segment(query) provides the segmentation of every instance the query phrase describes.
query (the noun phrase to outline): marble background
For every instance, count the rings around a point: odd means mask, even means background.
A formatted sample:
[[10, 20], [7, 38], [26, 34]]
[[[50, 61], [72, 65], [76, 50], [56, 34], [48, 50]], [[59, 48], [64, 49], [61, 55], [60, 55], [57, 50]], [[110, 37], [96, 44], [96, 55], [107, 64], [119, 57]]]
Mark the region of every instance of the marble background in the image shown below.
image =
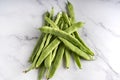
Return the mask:
[[[80, 70], [78, 69], [72, 60], [71, 59], [71, 64], [70, 69], [67, 70], [63, 68], [62, 64], [54, 76], [51, 80], [120, 80], [120, 27], [120, 0], [69, 0], [73, 3], [75, 10], [75, 16], [77, 21], [81, 21], [85, 22], [85, 26], [81, 29], [80, 28], [79, 32], [82, 38], [85, 42], [95, 53], [95, 60], [93, 61], [86, 61], [82, 60], [82, 64], [83, 68]], [[36, 29], [41, 26], [43, 21], [42, 16], [44, 12], [51, 9], [51, 7], [54, 7], [56, 13], [60, 11], [64, 11], [65, 9], [65, 4], [66, 0], [0, 0], [0, 80], [37, 80], [37, 76], [38, 72], [37, 70], [33, 70], [26, 74], [22, 72], [30, 66], [29, 62], [28, 64], [28, 59], [31, 54], [31, 53], [40, 34], [40, 31]], [[42, 80], [46, 80], [45, 78]]]

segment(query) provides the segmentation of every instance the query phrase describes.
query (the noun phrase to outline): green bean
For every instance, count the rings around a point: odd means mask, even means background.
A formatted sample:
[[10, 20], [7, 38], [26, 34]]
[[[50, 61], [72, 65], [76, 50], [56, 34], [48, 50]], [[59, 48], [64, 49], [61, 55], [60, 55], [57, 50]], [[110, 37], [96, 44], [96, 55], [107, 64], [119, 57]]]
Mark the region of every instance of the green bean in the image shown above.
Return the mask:
[[[46, 68], [49, 68], [51, 65], [51, 57], [52, 51], [50, 55], [49, 53], [49, 56], [45, 59], [44, 63]], [[52, 37], [52, 35], [50, 34], [48, 34], [48, 37], [45, 45], [44, 48], [49, 44], [50, 40]]]
[[37, 53], [35, 58], [32, 64], [28, 70], [24, 71], [25, 73], [29, 71], [34, 68], [35, 68], [35, 66], [39, 56], [40, 56], [40, 54], [44, 46], [45, 42], [47, 38], [47, 35], [45, 34], [42, 40], [42, 42]]
[[46, 68], [50, 68], [52, 60], [52, 52], [50, 52], [50, 53], [46, 58], [44, 62], [44, 64]]
[[[39, 48], [38, 47], [38, 51], [36, 51], [36, 55], [34, 59], [32, 64], [29, 69], [24, 72], [27, 72], [31, 70], [31, 69], [35, 68], [35, 66], [39, 56], [40, 56], [41, 52], [44, 47], [45, 44], [46, 46], [48, 44], [50, 39], [51, 39], [52, 35], [50, 34], [51, 35], [47, 34], [44, 34], [44, 36], [42, 40], [42, 42]], [[52, 18], [53, 14], [53, 8], [51, 11], [51, 14], [48, 12], [45, 13], [44, 18], [48, 16], [51, 18]], [[49, 23], [45, 22], [46, 25], [49, 25]], [[48, 40], [47, 38], [48, 36]], [[46, 42], [46, 44], [44, 43]], [[46, 41], [46, 40], [47, 40], [48, 41]]]
[[[45, 59], [44, 63], [46, 68], [49, 68], [51, 65], [51, 54], [49, 54], [49, 56]], [[48, 39], [47, 37], [46, 42], [44, 48], [50, 43], [50, 38], [51, 40], [52, 36], [51, 34], [48, 34]], [[51, 51], [51, 53], [52, 53], [52, 52]]]
[[64, 12], [62, 12], [63, 16], [65, 20], [64, 21], [69, 25], [71, 25], [68, 15]]
[[[47, 58], [45, 59], [44, 63], [46, 68], [50, 68], [52, 60], [51, 59], [52, 59], [52, 52], [50, 52], [50, 54], [47, 56]], [[56, 17], [55, 24], [57, 25], [60, 19], [61, 16], [61, 13], [58, 13], [57, 17]], [[53, 10], [51, 11], [51, 15], [53, 15]], [[49, 35], [51, 37], [52, 35], [50, 34]], [[47, 41], [51, 41], [47, 39]], [[48, 21], [49, 19], [47, 19]], [[52, 16], [51, 16], [52, 17]], [[50, 24], [51, 25], [51, 24]], [[46, 42], [47, 43], [47, 42]], [[55, 53], [54, 53], [55, 54]], [[53, 55], [54, 56], [54, 55]]]
[[[60, 12], [58, 13], [57, 17], [56, 17], [55, 24], [57, 24], [59, 21], [62, 15], [62, 13]], [[48, 23], [50, 21], [46, 19]], [[53, 25], [53, 26], [56, 26], [56, 25]], [[51, 22], [51, 19], [50, 22]], [[51, 24], [52, 25], [52, 24]]]
[[68, 13], [71, 19], [71, 22], [75, 22], [75, 20], [74, 9], [71, 3], [68, 1], [67, 6]]
[[65, 30], [64, 31], [68, 33], [72, 33], [78, 30], [78, 28], [80, 28], [85, 24], [82, 22], [78, 22], [76, 23], [75, 23]]
[[65, 55], [64, 53], [65, 57], [65, 67], [68, 68], [70, 67], [70, 49], [69, 51], [66, 47], [65, 49]]
[[[65, 59], [65, 67], [68, 69], [70, 66], [70, 50], [67, 49], [69, 48], [65, 48], [65, 55], [64, 53]], [[67, 24], [64, 24], [64, 26], [62, 30], [64, 30], [68, 28], [69, 26], [68, 27], [69, 24], [67, 20]], [[64, 19], [66, 22], [67, 16], [66, 19]]]
[[61, 44], [58, 49], [58, 51], [55, 59], [51, 69], [50, 68], [49, 75], [47, 77], [48, 79], [52, 77], [53, 77], [53, 76], [55, 72], [59, 66], [62, 60], [64, 52], [64, 48], [65, 49], [63, 45]]
[[[74, 23], [72, 26], [65, 30], [65, 32], [69, 33], [68, 32], [70, 33], [73, 33], [75, 31], [79, 28], [83, 26], [85, 24], [82, 22], [76, 22], [78, 23]], [[54, 28], [58, 29], [59, 28], [52, 20], [47, 17], [44, 19], [50, 24], [52, 28]], [[71, 32], [71, 31], [72, 31], [73, 32]]]
[[38, 80], [42, 80], [42, 78], [44, 74], [46, 69], [44, 65], [41, 66], [39, 71], [40, 71], [38, 76]]
[[[43, 51], [41, 54], [41, 55], [38, 60], [36, 64], [36, 67], [39, 67], [44, 59], [49, 55], [52, 50], [53, 52], [53, 48], [54, 49], [59, 45], [61, 41], [57, 38], [55, 38]], [[67, 33], [70, 33], [70, 35], [72, 31], [73, 33], [72, 29], [70, 32]], [[67, 31], [67, 29], [65, 30]], [[70, 28], [70, 27], [69, 26], [69, 28]]]
[[54, 61], [54, 60], [58, 47], [56, 47], [53, 52], [52, 55], [52, 60], [50, 61]]
[[[49, 18], [50, 14], [48, 11], [44, 14], [43, 19], [44, 17], [44, 20], [47, 15]], [[48, 25], [50, 24], [46, 21], [44, 21], [44, 25]]]
[[80, 58], [79, 56], [73, 53], [73, 57], [78, 67], [81, 69], [81, 65]]
[[75, 46], [65, 39], [63, 38], [59, 38], [64, 44], [64, 45], [72, 51], [76, 53], [78, 55], [87, 60], [91, 60], [91, 59], [88, 54], [87, 54], [79, 49], [79, 48]]
[[59, 29], [62, 29], [64, 27], [64, 23], [65, 22], [61, 21], [61, 26], [60, 24]]
[[86, 52], [92, 56], [94, 56], [94, 54], [86, 45], [83, 41], [79, 36], [77, 32], [74, 32], [75, 37], [80, 41], [85, 48], [89, 50], [89, 52]]
[[[73, 57], [78, 67], [81, 69], [81, 65], [80, 58], [79, 56], [73, 53]], [[75, 34], [74, 33], [70, 34], [73, 35], [75, 38]]]
[[49, 14], [50, 14], [49, 18], [53, 20], [54, 10], [53, 6], [52, 8]]
[[[41, 38], [43, 38], [43, 33], [42, 36], [40, 36], [33, 51], [32, 54], [29, 59], [29, 62], [33, 62], [38, 51], [39, 47], [41, 43]], [[45, 17], [50, 15], [48, 11], [44, 14], [44, 18]], [[45, 21], [44, 25], [48, 25], [47, 21], [46, 23]]]
[[[58, 27], [57, 26], [50, 18], [46, 17], [45, 16], [45, 20], [52, 26], [50, 27], [56, 28], [60, 28]], [[60, 16], [62, 15], [60, 14], [59, 14]], [[60, 17], [59, 18], [60, 20]], [[57, 23], [57, 20], [56, 21]]]

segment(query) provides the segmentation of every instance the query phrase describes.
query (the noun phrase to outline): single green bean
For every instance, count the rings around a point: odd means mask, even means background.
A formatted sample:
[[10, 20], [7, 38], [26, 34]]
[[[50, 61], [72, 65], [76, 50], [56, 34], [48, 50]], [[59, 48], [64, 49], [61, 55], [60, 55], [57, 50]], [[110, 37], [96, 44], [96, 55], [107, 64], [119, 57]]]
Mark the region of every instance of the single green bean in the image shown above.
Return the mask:
[[46, 58], [44, 62], [44, 64], [46, 68], [50, 68], [52, 60], [52, 52], [50, 52], [50, 53]]
[[[57, 24], [52, 26], [56, 26], [62, 16], [62, 14], [63, 13], [59, 12], [56, 18], [55, 23], [55, 24]], [[45, 19], [47, 20], [48, 23], [49, 21], [49, 20]], [[51, 22], [51, 19], [50, 21]], [[53, 24], [51, 24], [51, 25], [52, 25]]]
[[52, 60], [51, 61], [53, 62], [56, 55], [56, 54], [58, 47], [56, 47], [53, 51], [52, 56]]
[[46, 70], [45, 66], [43, 64], [40, 68], [38, 78], [38, 80], [42, 80], [42, 78]]
[[[70, 50], [67, 49], [69, 48], [65, 48], [65, 55], [64, 53], [65, 59], [65, 67], [68, 69], [70, 66]], [[66, 30], [69, 26], [69, 25], [68, 21], [65, 25], [64, 23], [64, 26], [62, 30]], [[67, 20], [65, 19], [64, 19], [65, 21]], [[67, 17], [66, 16], [66, 18], [67, 18]]]
[[65, 57], [65, 67], [68, 68], [70, 67], [70, 49], [69, 51], [66, 47], [65, 49], [65, 55], [64, 53]]
[[[49, 56], [45, 59], [44, 63], [46, 68], [49, 68], [51, 65], [51, 57], [52, 51], [50, 55], [49, 53]], [[47, 37], [46, 43], [44, 47], [45, 48], [50, 42], [50, 38], [51, 40], [52, 36], [51, 34], [48, 34], [48, 39]]]
[[47, 77], [48, 79], [53, 77], [53, 76], [55, 72], [59, 66], [62, 60], [64, 52], [65, 47], [61, 44], [58, 49], [58, 51], [55, 59], [51, 69], [50, 68], [49, 75]]
[[50, 14], [49, 18], [53, 20], [54, 10], [53, 6], [52, 8], [49, 14]]
[[75, 61], [75, 62], [80, 69], [81, 69], [81, 65], [80, 58], [79, 56], [73, 53], [73, 57]]
[[68, 13], [71, 18], [71, 22], [75, 22], [75, 18], [73, 5], [68, 1], [67, 6]]

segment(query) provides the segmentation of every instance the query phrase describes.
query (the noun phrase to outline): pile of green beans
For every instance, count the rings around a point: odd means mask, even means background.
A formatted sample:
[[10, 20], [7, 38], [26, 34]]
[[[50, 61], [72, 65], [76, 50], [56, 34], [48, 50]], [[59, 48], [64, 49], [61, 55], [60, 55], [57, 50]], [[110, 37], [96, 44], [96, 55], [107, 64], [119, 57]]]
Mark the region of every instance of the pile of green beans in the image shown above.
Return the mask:
[[88, 60], [92, 60], [94, 54], [87, 46], [80, 37], [77, 31], [80, 28], [85, 24], [82, 22], [76, 22], [75, 20], [74, 9], [72, 4], [68, 1], [66, 5], [67, 11], [59, 12], [55, 17], [54, 15], [54, 11], [53, 7], [52, 9], [49, 13], [48, 11], [44, 14], [44, 18], [45, 22], [43, 26], [40, 28], [39, 29], [42, 33], [42, 34], [38, 40], [36, 45], [30, 58], [29, 61], [30, 62], [32, 63], [29, 69], [24, 72], [27, 72], [33, 69], [39, 69], [39, 73], [38, 80], [41, 80], [43, 77], [46, 72], [46, 74], [47, 79], [48, 79], [52, 78], [60, 64], [63, 58], [64, 58], [65, 64], [65, 68], [67, 68], [67, 70], [70, 66], [70, 60], [72, 56], [73, 58], [73, 59], [78, 67], [79, 68], [81, 69], [82, 68], [80, 59]]

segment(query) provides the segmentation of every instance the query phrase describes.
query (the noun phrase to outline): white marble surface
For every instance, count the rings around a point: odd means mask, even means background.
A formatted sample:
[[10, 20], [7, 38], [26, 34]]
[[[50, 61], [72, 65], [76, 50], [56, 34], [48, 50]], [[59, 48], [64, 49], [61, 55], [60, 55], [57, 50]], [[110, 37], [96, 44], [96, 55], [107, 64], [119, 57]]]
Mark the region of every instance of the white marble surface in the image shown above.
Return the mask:
[[[57, 71], [53, 78], [50, 80], [120, 80], [120, 0], [70, 0], [73, 4], [75, 8], [75, 12], [77, 21], [81, 20], [85, 22], [86, 23], [84, 27], [85, 28], [80, 29], [79, 32], [82, 38], [86, 43], [95, 53], [95, 60], [93, 61], [83, 61], [82, 59], [82, 63], [83, 69], [79, 70], [72, 61], [71, 66], [69, 70], [64, 69], [62, 64], [60, 67]], [[66, 0], [0, 0], [0, 80], [37, 80], [37, 75], [38, 71], [36, 70], [31, 71], [25, 75], [22, 71], [28, 68], [31, 65], [28, 63], [28, 59], [31, 54], [32, 51], [37, 39], [38, 38], [40, 33], [40, 32], [36, 29], [42, 25], [42, 16], [45, 11], [50, 10], [53, 5], [54, 8], [56, 13], [61, 10], [65, 10], [65, 4]], [[42, 80], [46, 80], [45, 78]]]

